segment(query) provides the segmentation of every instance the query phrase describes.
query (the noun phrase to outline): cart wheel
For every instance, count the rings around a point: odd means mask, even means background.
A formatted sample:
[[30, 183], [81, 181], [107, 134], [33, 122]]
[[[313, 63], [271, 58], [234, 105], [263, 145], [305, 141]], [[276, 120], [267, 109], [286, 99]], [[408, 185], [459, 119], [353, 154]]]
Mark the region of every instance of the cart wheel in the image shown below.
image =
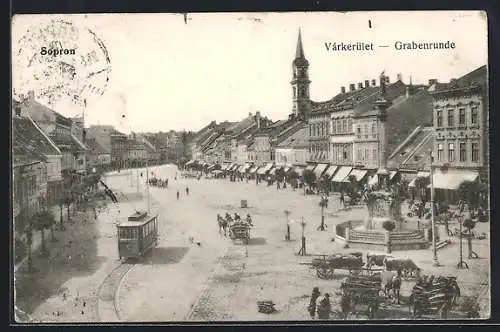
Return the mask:
[[329, 268], [326, 273], [327, 273], [327, 279], [331, 279], [330, 280], [334, 278], [334, 273], [335, 269], [333, 268]]
[[317, 270], [317, 276], [321, 279], [325, 279], [329, 278], [327, 276], [327, 268], [323, 267], [317, 267], [316, 272]]

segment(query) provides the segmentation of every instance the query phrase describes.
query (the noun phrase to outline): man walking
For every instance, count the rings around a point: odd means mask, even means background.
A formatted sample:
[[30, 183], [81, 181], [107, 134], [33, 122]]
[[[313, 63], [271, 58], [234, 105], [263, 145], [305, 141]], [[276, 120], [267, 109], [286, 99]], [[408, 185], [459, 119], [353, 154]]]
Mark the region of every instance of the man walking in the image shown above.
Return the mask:
[[345, 200], [343, 191], [341, 191], [340, 194], [340, 203], [343, 208], [345, 207]]
[[330, 319], [331, 305], [329, 298], [329, 293], [325, 293], [324, 296], [318, 297], [316, 307], [317, 311], [318, 319], [324, 320], [325, 319]]
[[311, 319], [313, 319], [315, 318], [316, 310], [316, 302], [321, 293], [320, 292], [318, 287], [314, 287], [312, 291], [309, 307], [308, 305], [308, 311], [310, 315]]
[[189, 194], [189, 189], [190, 188], [186, 187], [186, 196], [190, 195]]
[[176, 195], [177, 196], [177, 200], [179, 200], [180, 195], [178, 189]]

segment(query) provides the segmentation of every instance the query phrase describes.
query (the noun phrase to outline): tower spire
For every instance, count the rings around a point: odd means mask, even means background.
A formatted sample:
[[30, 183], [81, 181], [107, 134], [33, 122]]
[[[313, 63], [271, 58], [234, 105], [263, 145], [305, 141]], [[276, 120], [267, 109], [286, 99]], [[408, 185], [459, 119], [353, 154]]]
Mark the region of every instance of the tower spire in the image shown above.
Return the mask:
[[297, 43], [296, 54], [295, 58], [297, 59], [301, 59], [305, 58], [302, 44], [301, 31], [301, 30], [299, 27], [298, 39]]

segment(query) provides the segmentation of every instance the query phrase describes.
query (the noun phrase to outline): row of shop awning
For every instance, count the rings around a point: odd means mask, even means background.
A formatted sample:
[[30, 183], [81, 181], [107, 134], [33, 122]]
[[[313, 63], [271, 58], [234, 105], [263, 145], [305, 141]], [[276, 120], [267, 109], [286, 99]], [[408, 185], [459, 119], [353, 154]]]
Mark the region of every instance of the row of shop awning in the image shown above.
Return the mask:
[[[454, 190], [458, 189], [461, 184], [468, 181], [472, 182], [477, 180], [479, 176], [478, 172], [466, 170], [450, 169], [444, 172], [439, 169], [435, 169], [432, 174], [433, 186], [436, 189]], [[430, 178], [430, 172], [418, 172], [415, 179], [410, 182], [408, 186], [411, 187], [415, 187], [415, 183], [418, 178], [429, 178], [430, 183]], [[430, 184], [428, 183], [426, 188], [430, 188]]]

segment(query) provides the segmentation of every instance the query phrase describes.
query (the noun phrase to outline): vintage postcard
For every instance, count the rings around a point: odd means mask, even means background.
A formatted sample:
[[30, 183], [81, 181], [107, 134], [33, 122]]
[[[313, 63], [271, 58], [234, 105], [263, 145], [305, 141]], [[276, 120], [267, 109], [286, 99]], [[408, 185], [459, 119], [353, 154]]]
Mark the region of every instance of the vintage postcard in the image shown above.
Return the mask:
[[13, 202], [12, 233], [13, 302], [17, 323], [140, 322], [405, 320], [414, 319], [486, 319], [490, 317], [490, 240], [487, 15], [479, 11], [363, 12], [16, 15], [12, 20], [12, 198]]

